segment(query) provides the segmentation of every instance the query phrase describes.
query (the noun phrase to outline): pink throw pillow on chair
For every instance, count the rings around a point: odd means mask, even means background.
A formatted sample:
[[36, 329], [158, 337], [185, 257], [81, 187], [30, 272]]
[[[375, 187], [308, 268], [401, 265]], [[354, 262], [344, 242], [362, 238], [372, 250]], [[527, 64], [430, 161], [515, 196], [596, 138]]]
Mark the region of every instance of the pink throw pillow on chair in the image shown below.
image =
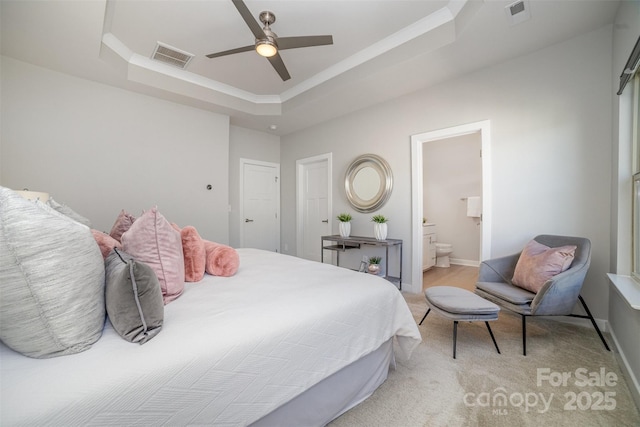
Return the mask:
[[515, 285], [535, 293], [539, 292], [545, 283], [554, 276], [568, 269], [573, 261], [577, 247], [573, 245], [551, 248], [532, 239], [524, 248], [516, 265], [512, 282]]

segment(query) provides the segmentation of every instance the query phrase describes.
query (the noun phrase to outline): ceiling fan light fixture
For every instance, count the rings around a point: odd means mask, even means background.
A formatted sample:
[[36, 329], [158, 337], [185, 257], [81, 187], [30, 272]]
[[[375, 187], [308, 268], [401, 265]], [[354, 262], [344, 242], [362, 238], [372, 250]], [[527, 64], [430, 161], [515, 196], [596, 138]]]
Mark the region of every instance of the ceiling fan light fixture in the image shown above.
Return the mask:
[[260, 55], [268, 58], [276, 55], [277, 51], [277, 46], [272, 41], [268, 40], [260, 40], [256, 42], [255, 47], [256, 52]]

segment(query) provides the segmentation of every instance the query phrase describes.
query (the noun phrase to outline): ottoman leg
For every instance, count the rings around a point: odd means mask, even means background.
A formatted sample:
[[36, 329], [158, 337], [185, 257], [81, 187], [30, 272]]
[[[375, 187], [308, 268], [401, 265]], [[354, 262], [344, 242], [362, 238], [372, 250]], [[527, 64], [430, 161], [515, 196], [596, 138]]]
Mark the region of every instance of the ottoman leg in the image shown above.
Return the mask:
[[453, 358], [456, 359], [456, 351], [457, 335], [457, 331], [458, 321], [454, 321], [453, 340]]
[[431, 309], [429, 307], [428, 309], [424, 316], [420, 322], [419, 325], [422, 325], [423, 321], [425, 320]]
[[485, 323], [492, 339], [498, 354], [501, 354], [496, 341], [493, 334], [488, 321], [485, 321]]

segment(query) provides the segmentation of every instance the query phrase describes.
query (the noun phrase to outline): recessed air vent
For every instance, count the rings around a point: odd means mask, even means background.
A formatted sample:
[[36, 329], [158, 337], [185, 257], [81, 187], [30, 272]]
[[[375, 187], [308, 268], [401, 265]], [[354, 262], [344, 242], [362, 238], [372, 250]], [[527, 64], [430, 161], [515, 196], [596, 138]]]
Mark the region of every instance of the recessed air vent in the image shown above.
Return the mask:
[[160, 42], [158, 42], [151, 58], [177, 67], [182, 69], [186, 68], [190, 61], [195, 55], [189, 53], [181, 50]]
[[519, 0], [505, 7], [505, 11], [510, 25], [515, 25], [523, 22], [531, 18], [529, 4], [528, 0]]

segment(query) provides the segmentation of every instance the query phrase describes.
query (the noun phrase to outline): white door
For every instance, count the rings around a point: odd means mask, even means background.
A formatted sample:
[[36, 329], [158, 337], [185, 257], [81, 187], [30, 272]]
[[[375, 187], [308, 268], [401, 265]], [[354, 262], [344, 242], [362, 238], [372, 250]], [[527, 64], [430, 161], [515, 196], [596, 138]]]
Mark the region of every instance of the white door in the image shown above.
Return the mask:
[[241, 159], [241, 195], [240, 218], [241, 223], [240, 238], [241, 246], [262, 249], [279, 252], [280, 244], [280, 230], [279, 195], [280, 191], [279, 174], [279, 165], [270, 163]]
[[332, 230], [331, 205], [331, 154], [327, 154], [297, 161], [297, 184], [298, 188], [297, 197], [298, 220], [297, 233], [297, 255], [303, 258], [317, 261], [321, 261], [321, 236], [330, 235]]

